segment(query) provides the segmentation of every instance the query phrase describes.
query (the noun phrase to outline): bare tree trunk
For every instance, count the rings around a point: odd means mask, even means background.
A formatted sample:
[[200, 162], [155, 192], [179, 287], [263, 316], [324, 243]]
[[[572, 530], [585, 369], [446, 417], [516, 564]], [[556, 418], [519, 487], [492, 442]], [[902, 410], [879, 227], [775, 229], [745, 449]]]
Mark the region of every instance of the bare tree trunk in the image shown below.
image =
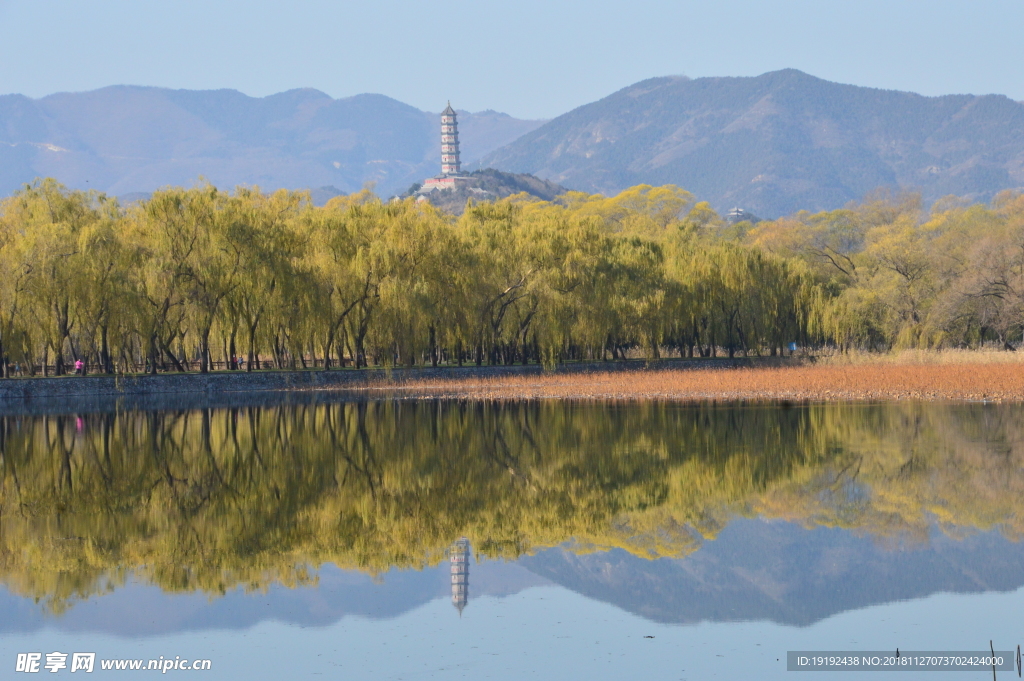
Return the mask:
[[171, 362], [177, 371], [184, 373], [186, 370], [179, 359], [175, 355], [170, 349], [169, 344], [164, 344], [163, 351], [166, 357], [170, 358]]
[[[248, 355], [246, 365], [246, 371], [251, 372], [254, 367], [256, 324], [252, 324], [249, 328], [249, 336]], [[258, 362], [258, 357], [256, 357], [256, 369], [259, 369]]]
[[363, 345], [363, 341], [367, 330], [365, 325], [362, 325], [358, 330], [354, 340], [356, 356], [356, 368], [364, 367], [368, 366]]
[[157, 360], [158, 350], [155, 334], [150, 338], [149, 359], [149, 373], [155, 376], [157, 373]]
[[429, 350], [431, 365], [435, 369], [438, 365], [438, 352], [436, 342], [436, 331], [434, 325], [429, 326], [429, 344], [430, 350]]
[[356, 356], [350, 341], [348, 331], [343, 326], [341, 330], [342, 336], [342, 340], [339, 344], [339, 363], [341, 368], [345, 368], [347, 365], [344, 353], [347, 351], [349, 358], [353, 361], [353, 365], [356, 366]]
[[330, 370], [332, 366], [332, 350], [334, 347], [335, 328], [331, 328], [328, 333], [327, 338], [323, 346], [324, 350], [324, 370]]
[[106, 324], [101, 325], [101, 347], [99, 355], [99, 363], [101, 370], [104, 374], [113, 374], [113, 365], [111, 360], [108, 336], [108, 328]]
[[200, 356], [200, 373], [204, 374], [209, 372], [211, 355], [209, 347], [209, 338], [210, 330], [208, 327], [201, 332], [199, 344]]

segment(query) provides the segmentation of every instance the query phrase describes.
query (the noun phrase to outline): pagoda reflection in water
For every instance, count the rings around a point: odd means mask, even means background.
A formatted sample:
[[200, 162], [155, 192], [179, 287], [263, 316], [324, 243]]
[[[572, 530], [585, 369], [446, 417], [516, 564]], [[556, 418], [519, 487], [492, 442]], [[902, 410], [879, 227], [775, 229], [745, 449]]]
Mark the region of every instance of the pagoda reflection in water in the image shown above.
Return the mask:
[[453, 605], [458, 609], [460, 616], [468, 601], [468, 587], [470, 547], [469, 540], [463, 537], [453, 543], [449, 551], [451, 578], [451, 596]]

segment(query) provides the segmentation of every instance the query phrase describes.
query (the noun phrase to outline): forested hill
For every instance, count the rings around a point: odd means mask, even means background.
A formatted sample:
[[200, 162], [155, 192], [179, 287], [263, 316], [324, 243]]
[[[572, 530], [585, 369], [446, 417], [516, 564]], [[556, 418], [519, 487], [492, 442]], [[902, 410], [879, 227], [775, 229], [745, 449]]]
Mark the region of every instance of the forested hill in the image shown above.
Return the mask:
[[[115, 196], [150, 191], [166, 185], [191, 186], [200, 176], [223, 188], [252, 183], [266, 190], [334, 187], [345, 193], [357, 191], [367, 182], [376, 182], [377, 192], [386, 197], [439, 171], [439, 114], [426, 112], [381, 95], [368, 94], [336, 100], [314, 89], [295, 90], [257, 99], [233, 90], [195, 91], [143, 87], [115, 86], [90, 92], [58, 94], [35, 100], [19, 95], [0, 96], [0, 196], [7, 195], [37, 177], [50, 176], [75, 189], [96, 189]], [[465, 161], [473, 160], [540, 125], [542, 121], [523, 121], [492, 111], [472, 114], [460, 111], [460, 130]]]
[[513, 172], [531, 173], [578, 190], [614, 194], [635, 184], [677, 184], [722, 210], [738, 205], [766, 218], [802, 210], [835, 209], [881, 185], [921, 191], [927, 201], [954, 193], [972, 200], [986, 200], [1002, 189], [1024, 187], [1024, 105], [1001, 95], [954, 95], [934, 97], [831, 83], [793, 69], [745, 78], [702, 78], [668, 77], [646, 80], [561, 116], [482, 159], [479, 164]]

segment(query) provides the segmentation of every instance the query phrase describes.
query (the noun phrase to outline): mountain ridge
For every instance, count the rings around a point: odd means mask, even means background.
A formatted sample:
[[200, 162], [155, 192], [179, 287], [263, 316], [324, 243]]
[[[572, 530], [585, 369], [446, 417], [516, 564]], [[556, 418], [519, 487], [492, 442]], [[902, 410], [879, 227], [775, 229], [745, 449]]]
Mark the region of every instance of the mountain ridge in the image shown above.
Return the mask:
[[789, 68], [755, 77], [686, 78], [675, 75], [644, 80], [560, 116], [486, 156], [477, 164], [511, 172], [528, 173], [585, 191], [611, 194], [636, 184], [678, 184], [723, 211], [736, 204], [768, 218], [797, 211], [838, 208], [880, 186], [920, 191], [928, 200], [951, 194], [977, 200], [987, 199], [1002, 189], [1024, 187], [1024, 106], [1002, 95], [946, 95], [938, 97], [834, 83]]
[[[914, 93], [833, 83], [790, 68], [753, 77], [690, 78], [673, 75], [646, 79], [548, 121], [518, 119], [493, 111], [459, 112], [464, 167], [532, 175], [575, 190], [611, 194], [637, 184], [677, 184], [722, 212], [738, 206], [768, 219], [802, 210], [837, 209], [879, 187], [920, 192], [927, 202], [952, 194], [973, 201], [987, 201], [1002, 189], [1024, 189], [1024, 104], [1001, 95], [948, 95], [929, 97]], [[369, 93], [338, 99], [311, 88], [298, 88], [256, 99], [235, 90], [177, 90], [148, 86], [116, 85], [83, 93], [57, 93], [36, 100], [17, 94], [0, 96], [0, 196], [11, 193], [37, 177], [51, 176], [74, 189], [97, 189], [116, 196], [146, 193], [167, 185], [193, 185], [202, 178], [218, 186], [257, 185], [266, 190], [328, 188], [347, 194], [372, 183], [385, 198], [438, 173], [439, 153], [438, 114], [423, 111], [382, 94]]]

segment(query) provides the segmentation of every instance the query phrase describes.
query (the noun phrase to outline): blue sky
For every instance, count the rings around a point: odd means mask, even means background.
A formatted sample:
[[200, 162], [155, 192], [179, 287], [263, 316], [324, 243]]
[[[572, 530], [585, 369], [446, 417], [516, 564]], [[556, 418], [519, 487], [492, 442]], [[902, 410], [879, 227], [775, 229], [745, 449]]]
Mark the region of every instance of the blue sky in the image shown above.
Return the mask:
[[790, 66], [833, 81], [929, 94], [1000, 93], [1024, 101], [1024, 44], [1019, 35], [1024, 22], [1024, 2], [1013, 0], [963, 2], [959, 0], [782, 0], [771, 2], [748, 0], [606, 0], [426, 1], [388, 0], [271, 2], [267, 0], [0, 0], [0, 93], [20, 93], [36, 97], [60, 91], [83, 91], [117, 83], [196, 89], [233, 88], [256, 97], [298, 87], [314, 87], [336, 97], [377, 91], [426, 110], [439, 111], [449, 98], [456, 107], [475, 111], [490, 108], [527, 118], [552, 117], [650, 76], [677, 74], [692, 76], [753, 75]]

